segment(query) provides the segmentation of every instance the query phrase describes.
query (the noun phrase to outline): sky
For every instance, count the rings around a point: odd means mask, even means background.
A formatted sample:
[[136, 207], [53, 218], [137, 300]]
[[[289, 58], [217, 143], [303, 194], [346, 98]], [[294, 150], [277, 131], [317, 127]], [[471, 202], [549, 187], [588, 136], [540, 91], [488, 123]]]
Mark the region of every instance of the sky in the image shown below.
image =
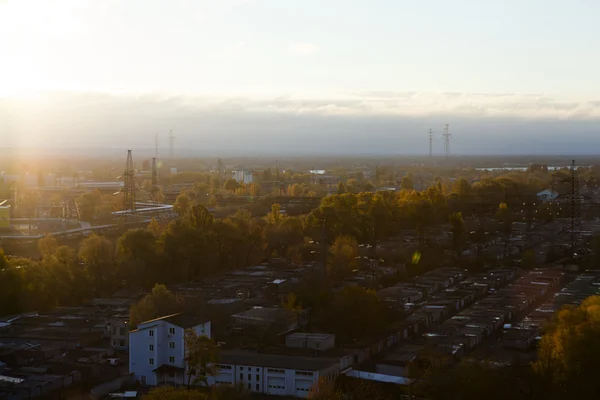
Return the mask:
[[451, 125], [454, 152], [590, 152], [589, 140], [594, 140], [600, 117], [600, 54], [596, 49], [600, 31], [600, 2], [593, 0], [452, 0], [0, 0], [0, 146], [47, 147], [124, 146], [153, 147], [155, 132], [165, 137], [173, 128], [179, 147], [239, 147], [251, 152], [270, 147], [311, 151], [327, 145], [349, 152], [375, 152], [426, 153], [426, 132], [430, 127], [440, 136], [445, 122]]

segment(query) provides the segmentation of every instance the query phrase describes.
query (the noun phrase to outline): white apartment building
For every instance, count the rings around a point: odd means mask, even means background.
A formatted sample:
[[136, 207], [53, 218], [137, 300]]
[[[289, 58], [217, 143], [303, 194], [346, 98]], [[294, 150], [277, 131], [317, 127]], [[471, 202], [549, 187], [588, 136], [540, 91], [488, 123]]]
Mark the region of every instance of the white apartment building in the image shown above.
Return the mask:
[[155, 386], [161, 384], [186, 384], [185, 365], [185, 330], [192, 329], [199, 335], [211, 336], [211, 321], [179, 313], [147, 321], [138, 325], [137, 329], [129, 332], [129, 372], [133, 374], [135, 380], [144, 385]]
[[342, 357], [313, 357], [238, 351], [221, 351], [217, 375], [209, 378], [209, 384], [214, 385], [237, 385], [241, 384], [253, 393], [260, 393], [272, 395], [291, 396], [306, 398], [312, 386], [322, 377], [333, 381], [343, 371], [351, 367], [353, 355], [346, 355]]

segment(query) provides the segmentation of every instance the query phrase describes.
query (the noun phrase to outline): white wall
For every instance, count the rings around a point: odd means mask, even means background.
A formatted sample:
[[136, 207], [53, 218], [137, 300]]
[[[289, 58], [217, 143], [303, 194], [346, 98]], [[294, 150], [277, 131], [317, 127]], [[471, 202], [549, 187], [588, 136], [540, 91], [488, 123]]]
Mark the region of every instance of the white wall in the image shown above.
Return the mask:
[[[146, 385], [154, 386], [164, 381], [162, 380], [177, 381], [167, 375], [158, 376], [152, 371], [162, 365], [170, 365], [180, 368], [185, 368], [185, 364], [184, 360], [185, 354], [185, 329], [176, 325], [163, 321], [157, 321], [149, 324], [141, 324], [136, 331], [130, 333], [129, 353], [130, 359], [129, 371], [134, 374], [134, 380], [142, 382], [142, 376], [146, 376]], [[211, 336], [211, 322], [198, 325], [192, 328], [200, 335]], [[154, 330], [154, 336], [149, 336], [149, 330]], [[152, 366], [149, 362], [150, 357], [154, 359]], [[185, 382], [186, 377], [184, 376], [179, 378]], [[150, 345], [154, 346], [151, 352]], [[173, 342], [173, 348], [170, 346]]]
[[[209, 377], [209, 385], [227, 384], [234, 385], [242, 384], [247, 390], [257, 393], [263, 393], [272, 395], [293, 396], [304, 398], [307, 397], [311, 387], [318, 381], [319, 375], [319, 371], [303, 371], [292, 369], [281, 369], [257, 366], [239, 365], [231, 365], [219, 364], [220, 368], [218, 374], [214, 377]], [[339, 374], [339, 367], [331, 372], [332, 376]]]

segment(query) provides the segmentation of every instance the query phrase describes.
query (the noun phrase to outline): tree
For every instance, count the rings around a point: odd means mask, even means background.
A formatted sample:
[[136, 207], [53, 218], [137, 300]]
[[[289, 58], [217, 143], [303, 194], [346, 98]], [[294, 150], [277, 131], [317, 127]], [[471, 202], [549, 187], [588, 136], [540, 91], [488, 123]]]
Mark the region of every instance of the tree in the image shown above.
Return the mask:
[[351, 275], [352, 271], [357, 268], [358, 246], [356, 240], [350, 237], [344, 236], [338, 236], [329, 250], [328, 267], [327, 265], [328, 274], [336, 279], [340, 279]]
[[145, 229], [131, 229], [121, 236], [117, 242], [117, 258], [120, 263], [121, 272], [127, 279], [130, 284], [134, 284], [144, 285], [149, 288], [158, 281], [163, 271], [158, 269], [160, 264], [157, 242], [157, 238], [152, 233]]
[[536, 259], [535, 252], [533, 249], [529, 249], [525, 251], [524, 251], [522, 255], [521, 263], [521, 267], [528, 270], [534, 269], [536, 265]]
[[219, 353], [218, 348], [215, 342], [206, 336], [197, 334], [192, 328], [185, 331], [185, 356], [186, 370], [188, 378], [187, 386], [199, 384], [203, 386], [208, 386], [208, 377], [216, 375], [218, 372], [216, 365], [219, 359]]
[[461, 177], [454, 182], [453, 187], [453, 192], [457, 194], [461, 200], [465, 199], [470, 195], [471, 191], [471, 185], [465, 178]]
[[58, 245], [57, 241], [55, 237], [51, 235], [47, 235], [42, 238], [38, 240], [37, 246], [43, 258], [47, 258], [52, 256], [57, 251]]
[[375, 291], [356, 286], [346, 286], [336, 293], [330, 305], [320, 311], [321, 314], [319, 319], [324, 326], [331, 330], [342, 343], [351, 343], [355, 340], [363, 338], [367, 335], [379, 332], [381, 328], [387, 324], [388, 320], [386, 312], [382, 303], [377, 296]]
[[104, 237], [93, 234], [81, 242], [79, 250], [79, 258], [85, 263], [84, 271], [86, 276], [95, 286], [95, 287], [103, 292], [107, 292], [107, 285], [110, 287], [109, 283], [116, 274], [116, 266], [114, 256], [114, 247], [113, 243]]
[[501, 230], [504, 236], [504, 248], [503, 255], [506, 260], [510, 254], [510, 238], [512, 230], [512, 220], [510, 212], [506, 203], [502, 202], [504, 203], [500, 203], [496, 216], [499, 221], [501, 226]]
[[457, 212], [450, 215], [449, 219], [452, 227], [452, 247], [458, 259], [462, 253], [462, 248], [461, 244], [462, 238], [465, 232], [464, 219], [463, 221], [462, 213]]
[[412, 174], [408, 174], [402, 178], [400, 186], [401, 186], [401, 189], [406, 190], [413, 190], [414, 188], [414, 186]]
[[159, 224], [157, 220], [153, 217], [148, 225], [147, 230], [153, 233], [155, 237], [159, 237], [161, 233], [161, 229]]
[[346, 189], [344, 184], [341, 180], [338, 184], [337, 194], [340, 195], [346, 193]]
[[173, 211], [175, 211], [178, 215], [180, 217], [184, 216], [188, 211], [190, 206], [191, 206], [191, 200], [189, 196], [186, 192], [183, 192], [177, 197], [175, 202], [173, 206]]
[[239, 184], [235, 179], [231, 178], [226, 181], [225, 182], [223, 188], [233, 193], [241, 186]]
[[319, 377], [318, 381], [311, 387], [308, 395], [308, 399], [315, 400], [340, 400], [345, 399], [343, 395], [340, 391], [336, 389], [334, 382], [323, 377]]
[[132, 305], [130, 309], [130, 323], [132, 327], [137, 327], [138, 324], [145, 321], [177, 313], [183, 311], [184, 307], [183, 299], [178, 297], [168, 290], [166, 286], [161, 284], [156, 284], [150, 293], [137, 303]]
[[596, 398], [600, 388], [600, 383], [597, 378], [597, 372], [600, 368], [600, 296], [592, 296], [587, 299], [578, 307], [567, 307], [558, 312], [553, 321], [544, 334], [541, 341], [537, 360], [533, 365], [534, 370], [549, 389], [547, 398]]

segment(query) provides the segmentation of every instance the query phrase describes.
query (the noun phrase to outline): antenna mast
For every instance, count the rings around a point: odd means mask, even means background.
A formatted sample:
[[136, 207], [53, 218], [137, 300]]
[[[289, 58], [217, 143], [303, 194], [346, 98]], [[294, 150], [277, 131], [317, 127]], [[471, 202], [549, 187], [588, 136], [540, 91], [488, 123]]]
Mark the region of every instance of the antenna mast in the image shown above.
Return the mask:
[[430, 128], [428, 134], [430, 135], [428, 136], [429, 140], [429, 157], [432, 157], [432, 152], [433, 134], [433, 130], [431, 129]]
[[443, 137], [444, 141], [444, 148], [446, 160], [448, 160], [450, 153], [450, 140], [452, 136], [449, 132], [449, 124], [445, 124], [444, 129]]

